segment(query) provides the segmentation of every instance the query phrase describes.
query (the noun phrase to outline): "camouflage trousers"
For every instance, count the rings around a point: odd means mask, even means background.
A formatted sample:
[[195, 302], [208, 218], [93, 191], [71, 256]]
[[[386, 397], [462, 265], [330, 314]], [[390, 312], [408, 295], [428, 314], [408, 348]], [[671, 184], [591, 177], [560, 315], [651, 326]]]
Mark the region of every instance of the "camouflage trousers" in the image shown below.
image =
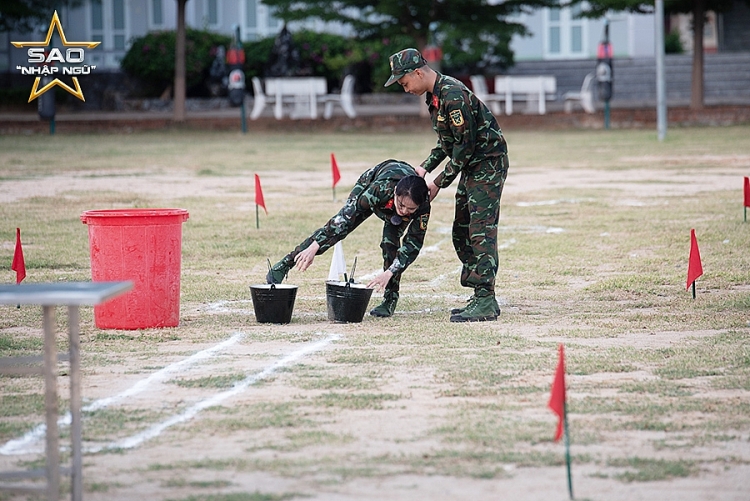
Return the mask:
[[508, 156], [490, 158], [470, 172], [462, 172], [457, 188], [455, 203], [455, 217], [452, 232], [452, 241], [458, 257], [462, 264], [460, 279], [462, 286], [472, 288], [478, 296], [494, 294], [495, 280], [498, 268], [497, 233], [499, 219], [500, 201], [508, 170]]

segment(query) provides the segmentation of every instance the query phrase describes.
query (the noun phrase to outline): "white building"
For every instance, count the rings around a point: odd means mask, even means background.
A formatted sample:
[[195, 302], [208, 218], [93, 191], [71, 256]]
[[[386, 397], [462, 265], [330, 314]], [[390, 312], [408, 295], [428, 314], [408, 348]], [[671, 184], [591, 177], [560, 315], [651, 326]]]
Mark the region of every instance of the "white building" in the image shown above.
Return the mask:
[[[101, 45], [86, 56], [93, 59], [87, 63], [102, 69], [118, 69], [120, 60], [127, 51], [131, 38], [142, 36], [151, 31], [175, 29], [177, 2], [173, 0], [84, 0], [77, 8], [64, 7], [58, 12], [68, 40], [101, 41]], [[604, 20], [577, 19], [575, 8], [554, 9], [544, 8], [529, 14], [522, 14], [514, 19], [527, 26], [533, 36], [513, 38], [511, 45], [517, 61], [529, 61], [595, 59], [598, 45], [604, 34]], [[243, 41], [275, 35], [283, 25], [261, 0], [189, 0], [186, 4], [186, 24], [191, 27], [230, 35], [238, 24]], [[616, 58], [631, 58], [654, 57], [654, 16], [622, 13], [609, 16], [609, 36]], [[26, 55], [23, 50], [14, 48], [10, 44], [16, 37], [6, 33], [0, 33], [0, 72], [11, 71], [16, 65], [25, 63]], [[303, 23], [306, 28], [344, 33], [344, 28], [316, 22]], [[707, 33], [713, 31], [715, 41], [722, 38], [715, 33], [726, 24], [720, 16], [712, 16], [713, 24], [708, 22]], [[42, 40], [49, 25], [42, 25], [36, 33], [23, 35], [22, 41]], [[690, 24], [676, 22], [684, 31]], [[740, 16], [732, 14], [732, 19], [748, 15], [742, 11]], [[750, 28], [745, 27], [745, 33], [750, 33]], [[706, 47], [712, 47], [710, 38]]]

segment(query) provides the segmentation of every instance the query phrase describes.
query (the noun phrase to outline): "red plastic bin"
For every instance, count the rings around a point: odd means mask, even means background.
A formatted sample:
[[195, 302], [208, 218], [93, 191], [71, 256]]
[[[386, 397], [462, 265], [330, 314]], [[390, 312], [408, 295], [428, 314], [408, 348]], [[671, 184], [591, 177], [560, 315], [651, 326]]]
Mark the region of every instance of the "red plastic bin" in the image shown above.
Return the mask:
[[101, 329], [120, 329], [129, 330], [160, 327], [176, 327], [179, 323], [181, 259], [182, 223], [190, 217], [185, 209], [119, 209], [86, 211], [80, 217], [82, 222], [88, 226], [92, 277], [93, 282], [132, 280], [135, 287], [126, 294], [94, 307], [95, 325]]

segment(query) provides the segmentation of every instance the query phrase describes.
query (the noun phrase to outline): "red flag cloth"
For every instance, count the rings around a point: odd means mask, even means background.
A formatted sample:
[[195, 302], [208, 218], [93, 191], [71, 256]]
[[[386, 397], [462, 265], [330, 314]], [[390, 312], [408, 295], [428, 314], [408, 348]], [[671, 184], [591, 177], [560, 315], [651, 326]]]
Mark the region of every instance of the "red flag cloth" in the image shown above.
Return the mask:
[[746, 177], [744, 177], [744, 207], [750, 207], [750, 178]]
[[255, 173], [255, 201], [256, 205], [263, 207], [265, 213], [267, 214], [267, 210], [265, 204], [259, 176]]
[[22, 247], [20, 233], [20, 228], [17, 228], [15, 249], [11, 267], [11, 270], [16, 271], [16, 281], [18, 285], [26, 276], [26, 271], [25, 264]]
[[702, 265], [697, 240], [695, 234], [695, 230], [691, 228], [691, 244], [689, 256], [689, 264], [687, 276], [687, 283], [686, 290], [689, 289], [692, 283], [703, 274]]
[[548, 406], [553, 412], [559, 416], [559, 419], [554, 438], [554, 441], [558, 441], [562, 437], [565, 408], [566, 393], [565, 382], [564, 352], [562, 343], [559, 346], [559, 360], [553, 384], [551, 389], [551, 393]]
[[341, 178], [340, 173], [335, 157], [333, 153], [331, 153], [331, 157], [332, 179], [332, 185], [334, 188]]

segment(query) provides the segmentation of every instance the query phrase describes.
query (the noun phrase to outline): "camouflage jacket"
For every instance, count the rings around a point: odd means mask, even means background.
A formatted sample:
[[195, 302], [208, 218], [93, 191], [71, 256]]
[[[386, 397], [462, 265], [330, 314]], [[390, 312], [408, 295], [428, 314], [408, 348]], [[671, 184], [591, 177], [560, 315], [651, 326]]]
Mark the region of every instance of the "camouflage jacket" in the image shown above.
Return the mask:
[[432, 172], [446, 157], [450, 159], [443, 171], [434, 179], [435, 185], [441, 188], [449, 186], [461, 171], [471, 171], [477, 168], [486, 158], [507, 155], [507, 145], [496, 120], [485, 104], [478, 99], [463, 83], [451, 77], [439, 73], [432, 93], [426, 93], [426, 101], [428, 105], [434, 129], [438, 136], [438, 142], [422, 165], [428, 172]]
[[[431, 209], [429, 196], [413, 215], [406, 217], [401, 217], [397, 215], [394, 205], [394, 195], [395, 187], [402, 178], [411, 175], [416, 175], [415, 169], [407, 163], [391, 159], [387, 160], [364, 172], [357, 181], [344, 206], [328, 223], [314, 234], [314, 239], [320, 244], [328, 240], [341, 240], [372, 214], [384, 221], [383, 242], [398, 247], [397, 257], [390, 269], [394, 274], [404, 270], [417, 258], [423, 244]], [[401, 221], [398, 225], [391, 223], [393, 216], [399, 217]], [[398, 243], [403, 235], [403, 241]]]

